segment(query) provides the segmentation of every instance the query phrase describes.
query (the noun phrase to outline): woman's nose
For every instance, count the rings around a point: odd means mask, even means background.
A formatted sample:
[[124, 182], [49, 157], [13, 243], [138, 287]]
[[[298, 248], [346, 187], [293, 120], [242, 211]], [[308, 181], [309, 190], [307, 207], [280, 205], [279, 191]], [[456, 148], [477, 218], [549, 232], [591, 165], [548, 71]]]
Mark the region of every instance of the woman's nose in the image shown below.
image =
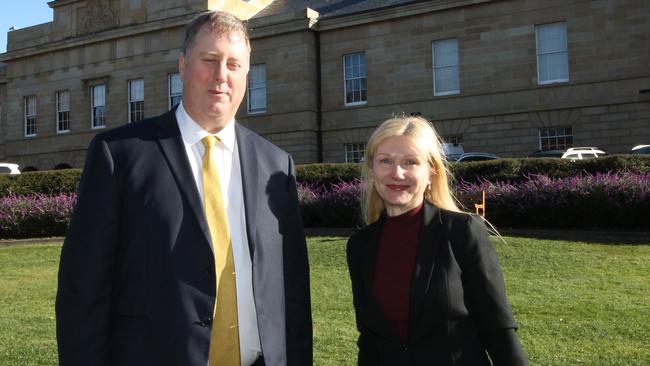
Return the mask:
[[392, 174], [394, 178], [398, 178], [400, 179], [404, 177], [404, 173], [405, 171], [401, 166], [400, 164], [396, 164], [393, 166], [392, 173]]

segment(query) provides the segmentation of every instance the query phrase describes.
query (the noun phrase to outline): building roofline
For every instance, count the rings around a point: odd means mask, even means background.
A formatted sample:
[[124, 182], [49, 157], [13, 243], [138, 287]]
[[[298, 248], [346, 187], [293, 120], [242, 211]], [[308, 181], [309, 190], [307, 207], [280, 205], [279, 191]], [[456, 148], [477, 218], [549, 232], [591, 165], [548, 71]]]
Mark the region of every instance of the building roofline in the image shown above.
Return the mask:
[[[86, 45], [110, 40], [123, 38], [139, 34], [154, 32], [159, 30], [185, 26], [189, 20], [193, 18], [196, 14], [183, 14], [175, 17], [157, 20], [145, 23], [134, 25], [130, 25], [103, 30], [98, 32], [85, 34], [81, 36], [68, 38], [44, 44], [8, 51], [4, 53], [0, 53], [0, 62], [6, 62], [26, 57], [29, 57], [54, 51]], [[178, 48], [182, 47], [179, 43]]]

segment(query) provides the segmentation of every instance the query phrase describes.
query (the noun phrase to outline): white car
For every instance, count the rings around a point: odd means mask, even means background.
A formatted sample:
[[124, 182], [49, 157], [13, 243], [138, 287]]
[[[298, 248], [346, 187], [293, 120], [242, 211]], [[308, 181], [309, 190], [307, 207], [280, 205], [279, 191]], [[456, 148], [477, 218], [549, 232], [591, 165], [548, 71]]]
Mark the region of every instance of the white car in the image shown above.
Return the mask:
[[643, 154], [650, 154], [650, 145], [636, 145], [631, 149], [631, 153], [640, 155]]
[[0, 174], [21, 174], [20, 170], [19, 169], [19, 165], [10, 163], [0, 163]]
[[566, 150], [562, 156], [565, 159], [578, 160], [596, 158], [606, 155], [604, 151], [599, 149], [596, 147], [573, 147]]
[[455, 161], [460, 162], [481, 161], [499, 159], [499, 156], [496, 155], [492, 153], [478, 152], [467, 152], [469, 153], [464, 153], [460, 155], [460, 157]]

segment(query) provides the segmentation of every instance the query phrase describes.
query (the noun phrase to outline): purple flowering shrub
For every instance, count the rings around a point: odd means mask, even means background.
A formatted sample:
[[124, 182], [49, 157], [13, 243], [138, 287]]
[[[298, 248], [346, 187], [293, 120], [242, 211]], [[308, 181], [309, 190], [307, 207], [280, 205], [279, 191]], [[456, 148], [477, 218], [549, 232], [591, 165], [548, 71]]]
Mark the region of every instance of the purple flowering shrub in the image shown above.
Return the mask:
[[498, 227], [590, 228], [613, 229], [650, 229], [650, 173], [615, 172], [601, 173], [580, 175], [563, 178], [550, 178], [545, 175], [528, 175], [524, 181], [518, 183], [504, 182], [491, 182], [484, 180], [474, 183], [460, 182], [455, 189], [459, 194], [486, 191], [487, 218]]
[[64, 194], [52, 195], [36, 194], [27, 196], [11, 194], [0, 198], [0, 238], [18, 238], [41, 237], [60, 236], [64, 235], [70, 222], [73, 208], [76, 201], [76, 194]]
[[360, 210], [361, 182], [358, 178], [350, 182], [342, 181], [328, 185], [308, 184], [298, 184], [298, 194], [303, 216], [303, 222], [306, 227], [355, 227], [361, 224]]
[[[633, 229], [650, 230], [650, 173], [623, 172], [586, 174], [562, 178], [551, 178], [542, 174], [528, 175], [525, 180], [516, 182], [503, 181], [491, 182], [484, 179], [474, 183], [461, 181], [453, 188], [456, 194], [474, 193], [486, 190], [487, 218], [498, 227], [589, 228], [612, 229]], [[0, 198], [0, 238], [18, 238], [60, 236], [64, 235], [69, 224], [77, 194], [33, 195], [10, 195]], [[360, 201], [362, 186], [359, 178], [349, 182], [341, 181], [327, 185], [317, 184], [298, 184], [298, 195], [305, 227], [350, 227], [361, 226]]]
[[[551, 178], [543, 174], [528, 175], [524, 180], [517, 182], [491, 182], [483, 179], [473, 184], [463, 181], [456, 184], [453, 191], [458, 195], [471, 194], [486, 190], [487, 218], [498, 227], [587, 228], [614, 229], [650, 229], [650, 173], [623, 172], [586, 174], [562, 178]], [[352, 227], [361, 225], [360, 210], [361, 183], [358, 179], [351, 182], [340, 182], [327, 187], [307, 184], [299, 184], [299, 197], [303, 212], [303, 217], [306, 227]]]

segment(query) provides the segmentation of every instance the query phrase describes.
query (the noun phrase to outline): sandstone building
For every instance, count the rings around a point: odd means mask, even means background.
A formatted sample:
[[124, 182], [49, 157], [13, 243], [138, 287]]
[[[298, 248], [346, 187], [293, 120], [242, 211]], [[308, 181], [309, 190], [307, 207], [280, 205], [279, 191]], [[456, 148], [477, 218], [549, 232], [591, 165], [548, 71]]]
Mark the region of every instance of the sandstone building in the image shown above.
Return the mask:
[[236, 119], [290, 152], [298, 163], [357, 161], [362, 158], [364, 143], [376, 125], [393, 114], [418, 114], [435, 121], [436, 128], [447, 140], [463, 142], [466, 151], [492, 152], [505, 157], [525, 156], [536, 150], [595, 145], [611, 153], [625, 153], [635, 144], [650, 144], [650, 2], [643, 0], [434, 0], [430, 1], [320, 0], [57, 0], [48, 2], [55, 15], [52, 22], [9, 32], [7, 52], [0, 55], [0, 161], [18, 162], [24, 171], [83, 166], [87, 143], [99, 131], [163, 113], [182, 98], [176, 66], [185, 23], [197, 12], [208, 9], [226, 9], [248, 20], [252, 41], [251, 69], [247, 94]]

